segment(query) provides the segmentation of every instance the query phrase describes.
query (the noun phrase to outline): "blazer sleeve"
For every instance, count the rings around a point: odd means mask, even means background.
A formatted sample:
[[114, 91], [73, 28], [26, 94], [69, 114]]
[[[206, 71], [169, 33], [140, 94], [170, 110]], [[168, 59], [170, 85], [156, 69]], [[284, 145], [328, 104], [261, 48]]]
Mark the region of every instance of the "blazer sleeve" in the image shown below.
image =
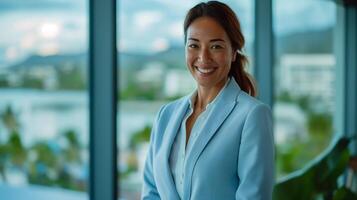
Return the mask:
[[156, 187], [156, 185], [153, 173], [153, 149], [155, 145], [155, 138], [157, 134], [157, 129], [159, 120], [164, 106], [162, 106], [155, 119], [151, 132], [149, 149], [146, 158], [143, 175], [143, 184], [141, 198], [143, 200], [160, 200], [160, 197]]
[[236, 193], [236, 200], [272, 200], [272, 194], [275, 181], [274, 148], [273, 126], [271, 110], [266, 104], [257, 104], [248, 114], [243, 128], [240, 147], [238, 156], [238, 164], [237, 171], [239, 179], [239, 184]]

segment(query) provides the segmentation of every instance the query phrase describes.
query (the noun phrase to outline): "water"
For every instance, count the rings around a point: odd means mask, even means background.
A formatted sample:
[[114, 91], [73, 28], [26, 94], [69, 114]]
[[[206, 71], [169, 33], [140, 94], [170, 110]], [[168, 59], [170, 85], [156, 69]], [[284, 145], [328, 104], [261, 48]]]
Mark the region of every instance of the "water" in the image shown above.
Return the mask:
[[[88, 93], [84, 91], [45, 91], [29, 89], [0, 89], [0, 112], [3, 113], [6, 107], [10, 106], [15, 112], [20, 124], [20, 133], [24, 143], [27, 146], [32, 144], [40, 140], [48, 140], [55, 139], [62, 133], [68, 130], [74, 130], [77, 134], [82, 144], [87, 146], [89, 141], [89, 120]], [[148, 101], [123, 101], [118, 105], [117, 120], [118, 128], [117, 132], [119, 135], [118, 139], [121, 147], [126, 147], [131, 135], [136, 131], [140, 130], [146, 125], [151, 125], [158, 110], [166, 102]], [[4, 140], [6, 130], [1, 121], [0, 124], [0, 139]]]

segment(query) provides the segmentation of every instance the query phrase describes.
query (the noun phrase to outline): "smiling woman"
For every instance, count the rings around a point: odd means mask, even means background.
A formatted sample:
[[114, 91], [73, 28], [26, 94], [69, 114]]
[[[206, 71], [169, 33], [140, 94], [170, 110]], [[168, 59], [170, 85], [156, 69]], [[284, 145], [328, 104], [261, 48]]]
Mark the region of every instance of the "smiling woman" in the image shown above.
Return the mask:
[[187, 37], [186, 48], [186, 64], [192, 75], [201, 87], [217, 87], [219, 90], [224, 85], [231, 69], [231, 63], [235, 61], [236, 57], [236, 51], [233, 50], [232, 45], [228, 36], [220, 24], [210, 17], [201, 17], [191, 23], [186, 32]]
[[150, 144], [145, 164], [142, 199], [168, 199], [172, 200], [187, 199], [233, 199], [246, 199], [267, 200], [272, 199], [275, 166], [274, 161], [274, 144], [272, 114], [269, 107], [255, 98], [255, 89], [252, 78], [245, 71], [246, 58], [241, 53], [244, 46], [244, 40], [238, 19], [231, 8], [225, 4], [217, 1], [209, 1], [205, 3], [199, 3], [188, 11], [184, 24], [184, 36], [186, 44], [186, 64], [191, 74], [195, 80], [197, 89], [190, 94], [162, 106], [157, 116], [151, 131]]
[[[186, 69], [185, 52], [188, 47], [185, 39], [183, 27], [185, 14], [191, 7], [201, 1], [195, 0], [185, 1], [185, 3], [174, 1], [143, 0], [139, 2], [128, 0], [119, 0], [118, 18], [119, 80], [120, 93], [119, 110], [119, 134], [118, 138], [120, 157], [118, 166], [120, 183], [120, 198], [127, 199], [140, 199], [145, 157], [149, 146], [150, 133], [155, 114], [166, 101], [178, 98], [195, 90], [196, 85], [195, 78], [190, 75], [190, 70]], [[230, 5], [242, 20], [242, 31], [247, 35], [245, 48], [243, 52], [247, 55], [251, 55], [253, 43], [253, 6], [254, 1], [246, 0], [239, 1], [231, 0], [224, 2]], [[218, 45], [223, 45], [221, 41], [217, 41], [209, 52], [220, 52]], [[209, 62], [204, 64], [213, 64]], [[203, 73], [205, 69], [201, 69]]]

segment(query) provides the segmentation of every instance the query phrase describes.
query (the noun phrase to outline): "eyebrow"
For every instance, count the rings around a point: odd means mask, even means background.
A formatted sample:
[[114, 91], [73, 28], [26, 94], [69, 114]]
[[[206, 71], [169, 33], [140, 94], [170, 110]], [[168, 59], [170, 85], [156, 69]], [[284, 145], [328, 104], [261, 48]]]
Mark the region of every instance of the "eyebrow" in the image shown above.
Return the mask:
[[[210, 42], [226, 42], [222, 39], [216, 38], [218, 39], [211, 39]], [[195, 38], [188, 38], [188, 40], [191, 40], [199, 42], [199, 40]]]

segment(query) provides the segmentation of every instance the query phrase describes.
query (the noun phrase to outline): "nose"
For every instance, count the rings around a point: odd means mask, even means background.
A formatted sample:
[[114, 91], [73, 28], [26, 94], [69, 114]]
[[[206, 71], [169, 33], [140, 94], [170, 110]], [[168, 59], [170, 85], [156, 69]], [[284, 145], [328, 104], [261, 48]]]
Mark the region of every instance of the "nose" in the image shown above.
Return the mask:
[[209, 49], [205, 48], [201, 48], [198, 56], [198, 61], [199, 61], [203, 63], [209, 63], [211, 61], [211, 57]]

